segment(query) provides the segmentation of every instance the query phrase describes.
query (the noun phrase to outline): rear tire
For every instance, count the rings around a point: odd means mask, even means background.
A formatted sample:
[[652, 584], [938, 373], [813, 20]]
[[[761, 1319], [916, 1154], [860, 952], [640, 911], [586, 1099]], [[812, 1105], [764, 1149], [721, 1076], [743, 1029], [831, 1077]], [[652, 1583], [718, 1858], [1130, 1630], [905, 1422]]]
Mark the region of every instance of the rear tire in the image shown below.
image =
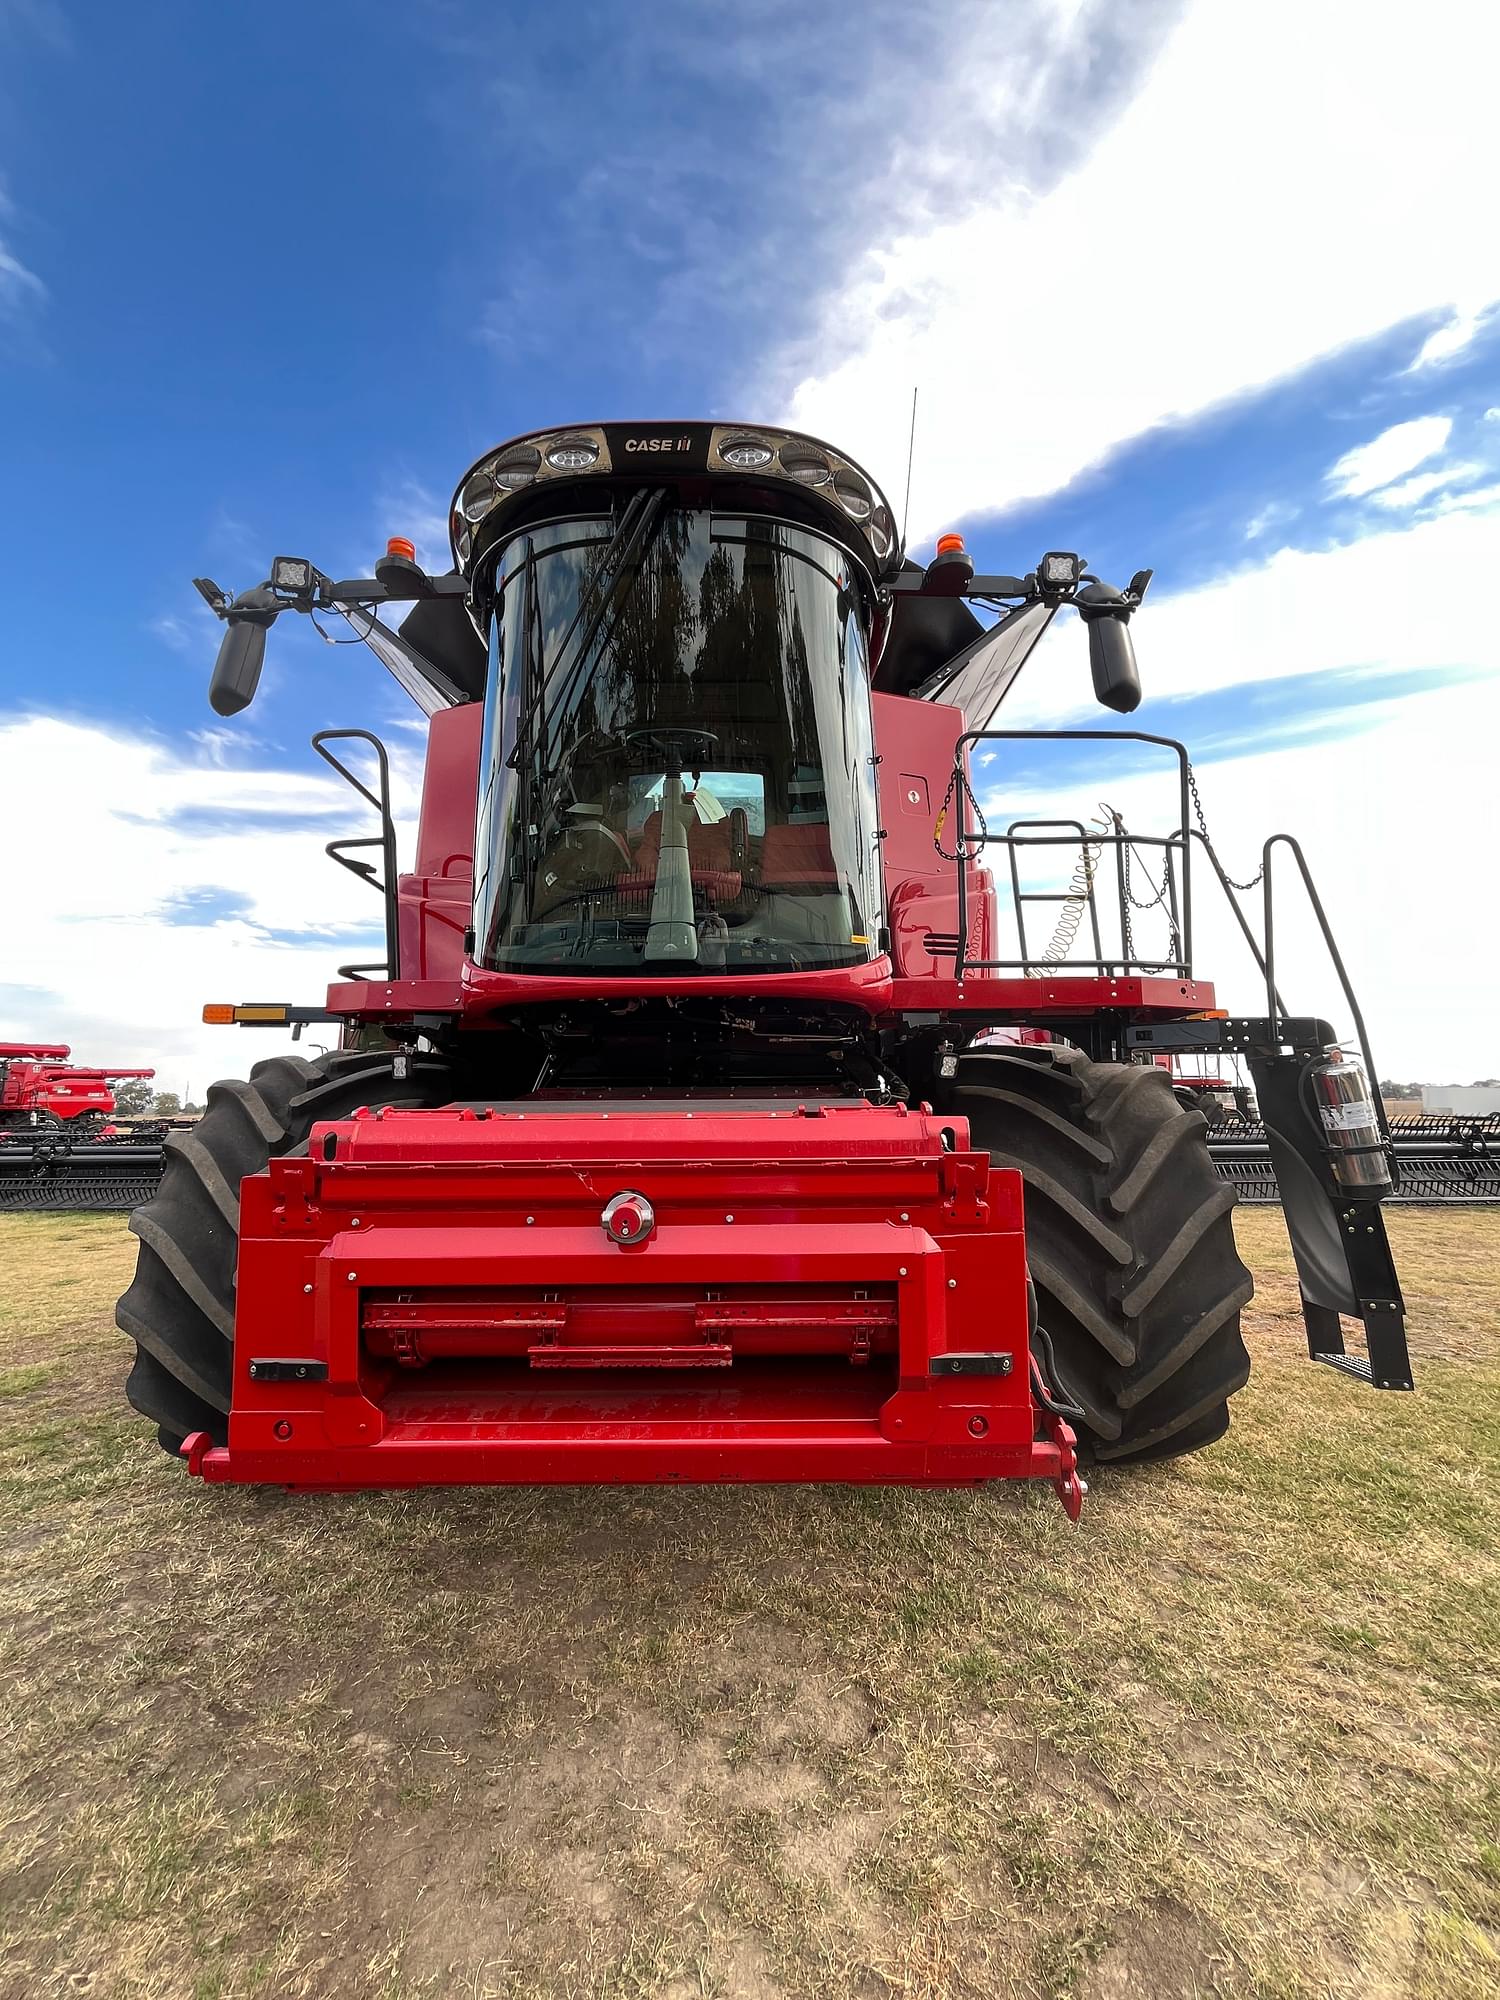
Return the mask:
[[1040, 1322], [1055, 1348], [1055, 1393], [1084, 1412], [1081, 1434], [1096, 1459], [1143, 1461], [1177, 1456], [1214, 1442], [1229, 1427], [1228, 1400], [1248, 1379], [1250, 1364], [1238, 1323], [1254, 1287], [1235, 1247], [1231, 1217], [1235, 1194], [1217, 1175], [1207, 1151], [1203, 1114], [1179, 1106], [1168, 1073], [1152, 1065], [1095, 1064], [1076, 1051], [1056, 1046], [1034, 1059], [997, 1050], [971, 1052], [961, 1062], [951, 1108], [968, 1116], [974, 1141], [999, 1166], [1019, 1168], [1024, 1178], [1028, 1265], [1037, 1290]]
[[225, 1442], [231, 1394], [240, 1183], [274, 1158], [305, 1151], [313, 1123], [347, 1116], [363, 1105], [446, 1102], [452, 1088], [446, 1066], [434, 1058], [410, 1057], [405, 1081], [394, 1080], [390, 1053], [339, 1052], [314, 1062], [290, 1055], [256, 1064], [248, 1081], [221, 1082], [210, 1088], [204, 1117], [191, 1130], [171, 1132], [164, 1142], [165, 1166], [157, 1193], [132, 1214], [129, 1227], [141, 1241], [135, 1277], [116, 1307], [116, 1323], [136, 1344], [136, 1357], [125, 1387], [130, 1403], [156, 1424], [162, 1448], [175, 1455], [188, 1433], [206, 1431], [216, 1444]]

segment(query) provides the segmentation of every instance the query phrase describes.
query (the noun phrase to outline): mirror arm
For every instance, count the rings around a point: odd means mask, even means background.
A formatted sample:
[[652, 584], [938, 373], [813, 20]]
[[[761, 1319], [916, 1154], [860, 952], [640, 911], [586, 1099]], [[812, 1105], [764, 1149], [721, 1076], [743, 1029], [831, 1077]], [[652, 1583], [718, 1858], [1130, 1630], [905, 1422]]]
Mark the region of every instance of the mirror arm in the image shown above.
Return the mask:
[[[388, 557], [381, 566], [385, 576], [332, 581], [301, 560], [276, 559], [272, 574], [292, 572], [298, 587], [291, 589], [268, 580], [233, 598], [209, 578], [194, 578], [195, 589], [225, 627], [210, 682], [209, 701], [216, 714], [238, 715], [254, 699], [264, 663], [267, 631], [282, 612], [338, 611], [367, 643], [427, 715], [462, 701], [462, 692], [451, 679], [399, 634], [380, 624], [374, 606], [434, 598], [465, 598], [469, 587], [463, 576], [429, 576], [409, 559]], [[362, 631], [356, 617], [362, 610], [367, 624]]]
[[335, 581], [319, 576], [311, 594], [299, 597], [276, 591], [268, 581], [232, 599], [209, 579], [194, 579], [195, 586], [218, 618], [230, 622], [270, 622], [283, 611], [341, 610], [348, 606], [418, 601], [436, 598], [465, 598], [470, 588], [466, 579], [456, 575], [426, 576], [418, 571], [409, 588], [400, 583], [394, 587], [375, 578], [355, 578]]
[[314, 603], [314, 608], [338, 609], [345, 605], [393, 602], [410, 602], [432, 598], [465, 598], [470, 584], [461, 576], [442, 575], [422, 578], [423, 587], [401, 587], [393, 588], [374, 578], [322, 582]]
[[[1036, 596], [1035, 579], [996, 575], [976, 575], [966, 581], [961, 591], [953, 593], [966, 598], [1011, 597], [1029, 600]], [[919, 595], [924, 594], [925, 572], [900, 572], [884, 581], [883, 589], [891, 595]]]

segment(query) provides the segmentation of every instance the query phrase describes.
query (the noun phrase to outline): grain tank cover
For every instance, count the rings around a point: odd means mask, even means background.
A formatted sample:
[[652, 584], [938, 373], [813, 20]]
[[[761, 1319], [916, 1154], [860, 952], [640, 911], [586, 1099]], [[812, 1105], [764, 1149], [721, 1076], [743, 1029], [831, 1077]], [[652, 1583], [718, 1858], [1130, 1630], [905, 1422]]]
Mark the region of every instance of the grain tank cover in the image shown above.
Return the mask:
[[554, 501], [561, 508], [576, 509], [583, 488], [595, 487], [602, 506], [612, 488], [670, 482], [682, 489], [682, 504], [720, 506], [790, 515], [852, 540], [876, 576], [900, 568], [902, 549], [893, 510], [874, 480], [852, 458], [817, 439], [774, 427], [697, 422], [626, 422], [552, 428], [527, 434], [488, 451], [461, 479], [450, 511], [450, 536], [457, 567], [466, 574], [483, 552], [520, 517], [535, 518]]

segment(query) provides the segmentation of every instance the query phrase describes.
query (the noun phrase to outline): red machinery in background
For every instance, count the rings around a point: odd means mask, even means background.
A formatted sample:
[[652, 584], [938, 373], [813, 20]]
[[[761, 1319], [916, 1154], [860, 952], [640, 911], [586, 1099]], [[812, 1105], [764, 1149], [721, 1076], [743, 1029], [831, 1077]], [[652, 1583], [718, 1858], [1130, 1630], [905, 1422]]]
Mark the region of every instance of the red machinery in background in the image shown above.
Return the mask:
[[158, 1185], [164, 1164], [163, 1142], [170, 1123], [156, 1117], [120, 1117], [115, 1084], [153, 1078], [154, 1069], [122, 1066], [88, 1067], [71, 1064], [68, 1045], [0, 1042], [0, 1210], [128, 1210], [148, 1199]]
[[77, 1135], [102, 1132], [117, 1111], [113, 1083], [154, 1078], [154, 1069], [122, 1066], [84, 1067], [70, 1062], [70, 1046], [0, 1042], [0, 1129], [29, 1129], [48, 1124], [67, 1126]]

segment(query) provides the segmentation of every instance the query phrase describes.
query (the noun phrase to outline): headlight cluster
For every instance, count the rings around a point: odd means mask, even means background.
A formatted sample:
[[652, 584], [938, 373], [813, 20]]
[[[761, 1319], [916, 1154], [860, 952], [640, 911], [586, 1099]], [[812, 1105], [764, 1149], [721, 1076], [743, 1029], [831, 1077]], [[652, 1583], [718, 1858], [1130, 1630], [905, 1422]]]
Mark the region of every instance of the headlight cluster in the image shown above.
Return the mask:
[[736, 471], [762, 471], [785, 477], [811, 489], [826, 488], [848, 518], [861, 526], [880, 560], [891, 554], [896, 539], [892, 516], [865, 478], [833, 453], [809, 441], [750, 432], [726, 432], [718, 435], [713, 456]]
[[881, 564], [895, 552], [898, 537], [891, 512], [876, 488], [853, 463], [817, 441], [783, 433], [704, 423], [683, 425], [604, 425], [535, 435], [497, 448], [471, 470], [455, 497], [451, 517], [452, 542], [461, 567], [470, 563], [476, 531], [496, 506], [536, 482], [647, 467], [688, 477], [717, 471], [786, 480], [816, 493], [857, 527]]
[[525, 440], [504, 447], [482, 461], [468, 477], [456, 497], [451, 518], [453, 543], [460, 565], [467, 564], [473, 549], [473, 532], [497, 504], [548, 475], [581, 473], [594, 468], [608, 469], [608, 460], [601, 435], [596, 432], [567, 432], [533, 441]]

